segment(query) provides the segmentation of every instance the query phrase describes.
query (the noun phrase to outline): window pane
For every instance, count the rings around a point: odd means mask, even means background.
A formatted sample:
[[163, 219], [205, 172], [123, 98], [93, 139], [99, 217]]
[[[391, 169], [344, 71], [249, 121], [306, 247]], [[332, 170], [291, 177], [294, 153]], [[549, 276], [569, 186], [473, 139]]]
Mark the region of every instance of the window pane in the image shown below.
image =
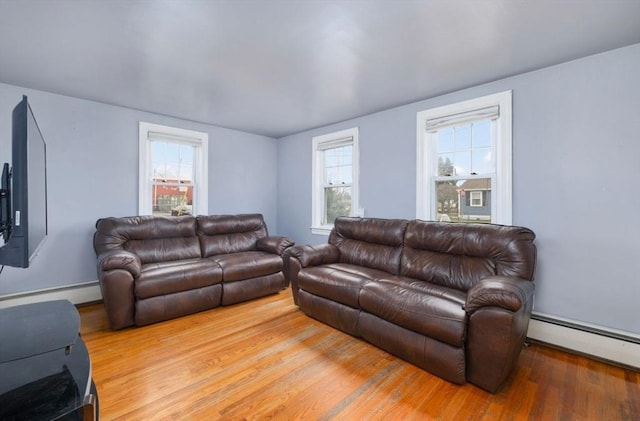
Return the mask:
[[195, 150], [193, 146], [187, 145], [180, 145], [179, 155], [178, 170], [178, 179], [181, 181], [192, 182], [194, 178], [193, 174], [194, 168], [193, 164], [194, 160], [194, 156]]
[[453, 154], [440, 154], [438, 157], [438, 171], [437, 176], [453, 176], [454, 172], [453, 161], [454, 161]]
[[150, 142], [152, 172], [152, 179], [167, 179], [166, 170], [166, 143], [160, 142]]
[[484, 120], [473, 123], [472, 128], [472, 147], [474, 148], [491, 147], [491, 120]]
[[352, 184], [352, 145], [345, 146], [331, 149], [324, 150], [324, 185]]
[[151, 145], [152, 178], [165, 180], [169, 182], [176, 182], [178, 181], [190, 183], [194, 181], [194, 164], [195, 149], [193, 146], [176, 143], [153, 141]]
[[471, 124], [465, 124], [467, 125], [458, 126], [454, 128], [454, 134], [455, 150], [458, 151], [467, 150], [471, 148]]
[[472, 179], [453, 181], [436, 181], [436, 208], [437, 220], [441, 221], [462, 222], [475, 222], [490, 223], [492, 219], [491, 212], [491, 178], [483, 178], [481, 179]]
[[494, 172], [494, 164], [493, 159], [492, 148], [488, 147], [486, 148], [480, 148], [472, 150], [472, 161], [471, 172], [478, 174], [486, 174]]
[[459, 197], [459, 192], [455, 181], [438, 181], [436, 184], [436, 200], [437, 220], [442, 221], [458, 221]]
[[351, 187], [325, 187], [324, 192], [325, 214], [322, 223], [326, 225], [333, 224], [336, 218], [340, 216], [349, 216], [351, 213]]
[[495, 172], [495, 167], [493, 159], [491, 136], [491, 127], [492, 123], [489, 119], [439, 130], [437, 137], [438, 163], [438, 176], [480, 174], [489, 174]]
[[171, 215], [176, 216], [193, 214], [193, 186], [180, 185], [160, 183], [152, 183], [152, 215]]
[[166, 143], [165, 161], [164, 164], [166, 170], [165, 177], [171, 180], [178, 180], [178, 166], [180, 161], [179, 156], [180, 149], [178, 144]]
[[438, 131], [437, 143], [437, 149], [439, 153], [450, 152], [454, 151], [453, 128], [445, 128]]
[[471, 154], [469, 149], [465, 151], [461, 151], [454, 154], [454, 161], [455, 175], [466, 175], [470, 174], [471, 170]]

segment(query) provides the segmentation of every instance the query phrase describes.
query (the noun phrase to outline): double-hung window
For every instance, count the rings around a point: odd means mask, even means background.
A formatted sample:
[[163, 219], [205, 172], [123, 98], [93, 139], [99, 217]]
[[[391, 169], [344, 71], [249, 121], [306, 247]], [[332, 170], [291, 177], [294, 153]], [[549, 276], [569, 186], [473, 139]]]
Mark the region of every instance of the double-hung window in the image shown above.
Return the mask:
[[312, 232], [318, 234], [328, 234], [332, 228], [336, 218], [340, 216], [352, 216], [358, 208], [358, 128], [349, 129], [320, 136], [314, 137], [312, 141], [313, 147], [313, 156], [312, 167], [313, 177], [312, 216]]
[[207, 178], [208, 134], [194, 131], [148, 123], [140, 121], [139, 128], [140, 162], [139, 189], [139, 215], [204, 215], [208, 214]]
[[512, 191], [511, 90], [471, 100], [419, 112], [417, 116], [417, 217], [421, 219], [457, 222], [488, 222], [508, 225], [512, 223]]

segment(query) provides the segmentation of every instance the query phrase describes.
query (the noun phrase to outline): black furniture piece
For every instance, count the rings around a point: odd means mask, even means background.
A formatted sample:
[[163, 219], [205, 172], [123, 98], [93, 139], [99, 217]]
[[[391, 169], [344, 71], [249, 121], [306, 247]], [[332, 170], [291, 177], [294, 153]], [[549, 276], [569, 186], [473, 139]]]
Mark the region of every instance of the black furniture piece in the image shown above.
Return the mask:
[[73, 420], [94, 421], [98, 419], [98, 395], [91, 376], [91, 361], [86, 347], [79, 334], [80, 320], [77, 310], [68, 300], [53, 301], [23, 305], [0, 309], [0, 420], [14, 421], [25, 420], [33, 421], [42, 420]]

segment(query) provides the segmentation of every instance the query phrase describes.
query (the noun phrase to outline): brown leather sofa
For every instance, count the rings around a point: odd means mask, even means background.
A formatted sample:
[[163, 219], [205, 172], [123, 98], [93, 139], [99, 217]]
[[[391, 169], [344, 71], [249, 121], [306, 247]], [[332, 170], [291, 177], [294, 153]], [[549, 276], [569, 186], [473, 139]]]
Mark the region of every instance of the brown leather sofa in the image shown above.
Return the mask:
[[141, 326], [189, 314], [223, 305], [228, 305], [278, 292], [288, 285], [283, 273], [282, 253], [295, 243], [289, 238], [269, 236], [262, 215], [258, 214], [235, 215], [162, 217], [147, 216], [116, 218], [104, 218], [97, 221], [94, 241], [100, 285], [111, 328], [118, 329], [133, 325]]
[[326, 244], [314, 246], [296, 246], [286, 250], [285, 273], [291, 285], [295, 303], [308, 315], [343, 331], [367, 341], [445, 379], [458, 384], [469, 382], [495, 393], [512, 372], [525, 339], [533, 302], [534, 287], [533, 280], [536, 259], [535, 234], [527, 228], [484, 224], [467, 224], [364, 218], [338, 218]]

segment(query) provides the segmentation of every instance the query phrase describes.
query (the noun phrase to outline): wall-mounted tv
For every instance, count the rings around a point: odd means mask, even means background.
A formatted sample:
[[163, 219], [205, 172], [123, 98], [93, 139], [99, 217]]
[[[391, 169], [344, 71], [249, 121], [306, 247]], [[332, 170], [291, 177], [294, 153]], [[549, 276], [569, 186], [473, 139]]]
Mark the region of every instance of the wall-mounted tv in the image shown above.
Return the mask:
[[0, 185], [0, 266], [7, 266], [27, 268], [48, 234], [47, 205], [46, 144], [30, 106], [27, 97], [23, 96], [23, 100], [14, 107], [12, 118], [12, 161], [3, 165], [2, 177]]

